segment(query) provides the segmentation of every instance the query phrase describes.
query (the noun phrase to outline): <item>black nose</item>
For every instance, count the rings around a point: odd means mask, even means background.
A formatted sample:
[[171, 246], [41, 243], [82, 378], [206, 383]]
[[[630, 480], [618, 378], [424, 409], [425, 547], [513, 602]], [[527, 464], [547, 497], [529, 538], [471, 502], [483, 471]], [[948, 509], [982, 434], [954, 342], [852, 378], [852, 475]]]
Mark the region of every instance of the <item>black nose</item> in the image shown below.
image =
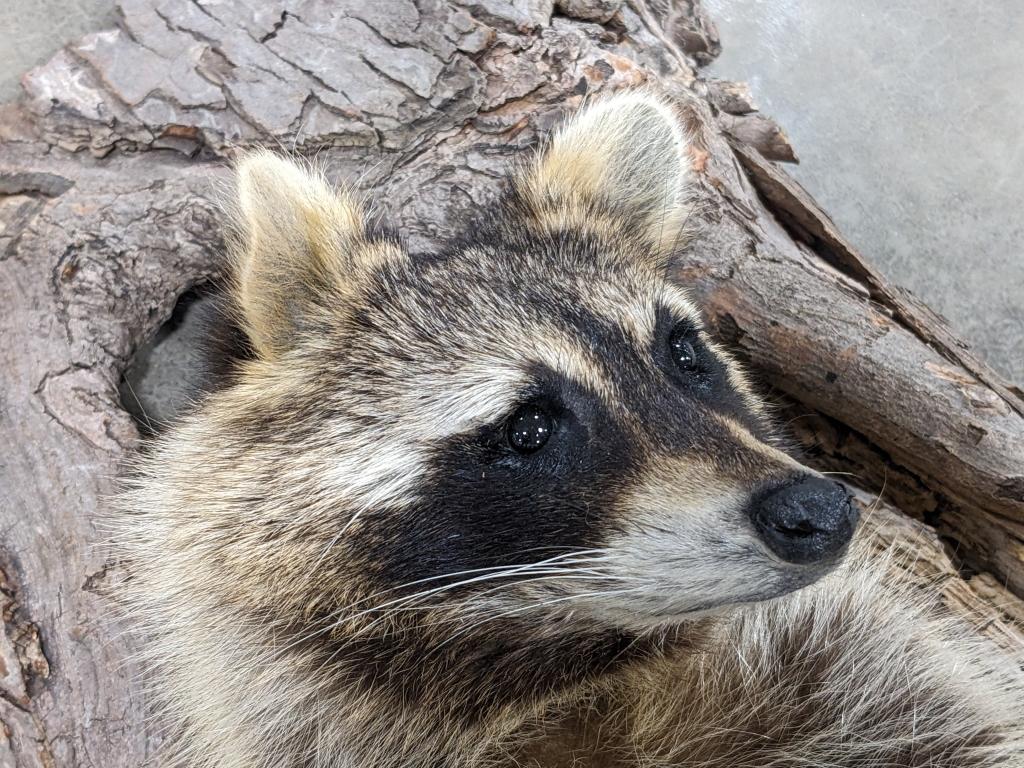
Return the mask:
[[762, 539], [774, 553], [787, 562], [798, 564], [809, 564], [823, 561], [838, 555], [850, 541], [858, 520], [858, 513], [843, 485], [822, 478], [808, 475], [796, 483], [771, 491], [756, 502], [752, 512], [753, 522]]

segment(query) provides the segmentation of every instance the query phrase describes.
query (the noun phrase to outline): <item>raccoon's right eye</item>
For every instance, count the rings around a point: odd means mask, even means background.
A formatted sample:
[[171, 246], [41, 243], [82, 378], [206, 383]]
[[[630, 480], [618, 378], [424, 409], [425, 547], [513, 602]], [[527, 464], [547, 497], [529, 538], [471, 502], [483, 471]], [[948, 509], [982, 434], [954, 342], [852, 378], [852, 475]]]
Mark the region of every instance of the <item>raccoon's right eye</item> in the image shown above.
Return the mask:
[[513, 449], [522, 454], [531, 454], [541, 449], [548, 442], [553, 430], [553, 421], [550, 415], [539, 406], [528, 404], [520, 407], [507, 422], [507, 434], [509, 443]]
[[680, 370], [687, 374], [699, 368], [698, 356], [695, 345], [695, 335], [693, 327], [689, 323], [684, 321], [676, 325], [669, 339], [669, 343], [673, 360]]

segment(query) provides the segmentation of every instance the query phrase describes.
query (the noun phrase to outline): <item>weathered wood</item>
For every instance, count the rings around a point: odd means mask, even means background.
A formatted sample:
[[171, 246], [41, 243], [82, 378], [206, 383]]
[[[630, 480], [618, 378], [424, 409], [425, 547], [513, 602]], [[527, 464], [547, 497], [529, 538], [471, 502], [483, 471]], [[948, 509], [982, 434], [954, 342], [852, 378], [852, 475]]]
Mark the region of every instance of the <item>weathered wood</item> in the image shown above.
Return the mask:
[[747, 145], [733, 118], [755, 112], [743, 89], [701, 82], [691, 57], [714, 56], [718, 37], [695, 1], [622, 3], [617, 0], [440, 0], [209, 2], [203, 0], [121, 0], [122, 28], [86, 36], [25, 77], [25, 101], [0, 109], [0, 303], [0, 559], [0, 766], [138, 766], [153, 751], [160, 731], [143, 727], [145, 697], [131, 660], [132, 642], [110, 617], [109, 585], [125, 575], [103, 552], [102, 502], [138, 433], [118, 400], [118, 382], [135, 349], [156, 331], [185, 290], [217, 276], [219, 244], [213, 192], [235, 147], [259, 141], [318, 156], [333, 176], [356, 182], [416, 247], [429, 247], [496, 193], [508, 164], [586, 94], [651, 81], [675, 95], [698, 142], [696, 157], [703, 193], [701, 234], [681, 257], [676, 272], [708, 306], [714, 324], [763, 376], [811, 414], [796, 426], [823, 447], [814, 458], [823, 466], [856, 471], [867, 488], [896, 477], [897, 502], [938, 530], [978, 573], [966, 582], [931, 528], [890, 511], [879, 512], [880, 534], [914, 550], [919, 577], [941, 581], [947, 605], [1004, 646], [1018, 642], [1024, 590], [1024, 411], [1020, 397], [971, 356], [938, 319], [879, 277], [847, 244], [804, 191]]

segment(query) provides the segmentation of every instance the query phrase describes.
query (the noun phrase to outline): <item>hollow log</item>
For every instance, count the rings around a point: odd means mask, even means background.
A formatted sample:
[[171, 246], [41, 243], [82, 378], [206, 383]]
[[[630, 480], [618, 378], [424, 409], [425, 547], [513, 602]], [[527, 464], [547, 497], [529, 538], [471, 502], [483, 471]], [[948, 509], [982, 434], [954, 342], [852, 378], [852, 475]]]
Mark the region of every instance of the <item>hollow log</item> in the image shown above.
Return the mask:
[[717, 34], [697, 0], [266, 0], [121, 0], [119, 28], [85, 36], [24, 77], [23, 99], [0, 108], [0, 557], [0, 766], [116, 768], [141, 765], [156, 749], [161, 730], [146, 723], [144, 684], [132, 658], [136, 642], [112, 617], [110, 587], [126, 573], [102, 548], [104, 500], [114, 489], [118, 467], [139, 441], [138, 428], [119, 399], [119, 384], [135, 353], [168, 319], [181, 295], [218, 277], [220, 245], [215, 191], [238, 148], [258, 143], [317, 157], [333, 178], [354, 184], [416, 248], [430, 249], [495, 197], [510, 164], [588, 95], [646, 83], [670, 94], [693, 135], [701, 198], [695, 239], [679, 253], [673, 272], [701, 301], [717, 331], [777, 394], [812, 464], [850, 473], [853, 482], [887, 501], [868, 499], [877, 541], [906, 549], [913, 577], [941, 590], [945, 607], [1006, 648], [1020, 647], [1024, 591], [1024, 397], [974, 357], [938, 317], [905, 292], [891, 285], [852, 248], [807, 193], [770, 160], [795, 158], [784, 132], [757, 111], [743, 86], [702, 79], [698, 67], [718, 51]]

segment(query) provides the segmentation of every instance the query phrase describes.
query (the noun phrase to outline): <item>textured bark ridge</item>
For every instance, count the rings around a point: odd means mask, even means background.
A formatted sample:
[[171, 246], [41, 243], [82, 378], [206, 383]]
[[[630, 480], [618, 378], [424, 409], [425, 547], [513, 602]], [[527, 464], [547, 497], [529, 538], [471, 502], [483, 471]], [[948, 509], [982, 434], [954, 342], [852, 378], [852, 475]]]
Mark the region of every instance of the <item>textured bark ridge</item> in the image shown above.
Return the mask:
[[129, 638], [120, 633], [106, 593], [124, 570], [103, 551], [103, 505], [119, 466], [138, 438], [136, 427], [118, 399], [118, 383], [135, 350], [167, 320], [181, 294], [217, 276], [219, 246], [214, 192], [236, 147], [259, 143], [317, 155], [334, 177], [352, 182], [418, 247], [428, 248], [467, 214], [488, 205], [510, 163], [587, 94], [650, 82], [676, 96], [694, 137], [702, 196], [700, 235], [680, 257], [676, 274], [695, 291], [719, 331], [779, 393], [816, 465], [851, 472], [866, 490], [884, 493], [902, 512], [882, 505], [875, 514], [883, 537], [916, 552], [916, 577], [941, 584], [947, 606], [1006, 647], [1021, 643], [1024, 585], [1024, 399], [970, 353], [927, 308], [886, 281], [854, 251], [810, 197], [769, 160], [794, 159], [784, 133], [756, 110], [744, 86], [701, 79], [695, 66], [717, 54], [717, 35], [696, 0], [266, 0], [121, 0], [121, 27], [87, 36], [25, 76], [25, 99], [0, 109], [0, 382], [0, 630], [0, 765], [136, 767], [154, 750], [160, 729], [143, 727], [145, 704]]

